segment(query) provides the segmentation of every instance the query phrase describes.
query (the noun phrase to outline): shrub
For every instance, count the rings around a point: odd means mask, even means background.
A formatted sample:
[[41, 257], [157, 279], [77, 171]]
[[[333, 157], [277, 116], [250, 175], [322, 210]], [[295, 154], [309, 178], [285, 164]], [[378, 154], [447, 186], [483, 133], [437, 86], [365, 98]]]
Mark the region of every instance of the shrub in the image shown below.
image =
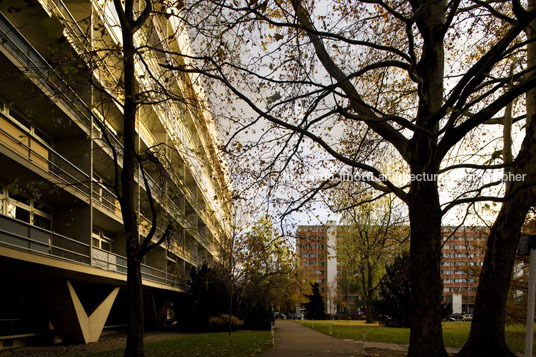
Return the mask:
[[242, 316], [244, 317], [246, 328], [249, 330], [270, 330], [274, 317], [271, 308], [263, 304], [259, 304], [253, 305], [246, 303], [248, 310], [246, 311], [242, 311]]
[[[221, 315], [210, 317], [209, 320], [209, 326], [211, 330], [218, 331], [224, 331], [228, 329], [229, 325], [229, 314], [219, 314]], [[231, 315], [231, 325], [233, 330], [236, 330], [244, 326], [244, 322], [235, 316]]]

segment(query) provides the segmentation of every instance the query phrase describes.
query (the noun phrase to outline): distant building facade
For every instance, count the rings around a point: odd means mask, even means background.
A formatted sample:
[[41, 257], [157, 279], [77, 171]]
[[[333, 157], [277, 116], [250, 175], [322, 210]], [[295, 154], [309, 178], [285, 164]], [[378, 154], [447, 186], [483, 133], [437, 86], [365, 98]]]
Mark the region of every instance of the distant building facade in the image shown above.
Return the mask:
[[[451, 304], [455, 313], [472, 313], [476, 292], [478, 275], [484, 258], [487, 233], [486, 229], [482, 227], [447, 227], [442, 228], [443, 236], [443, 241], [441, 267], [441, 276], [443, 283], [443, 294], [445, 301]], [[351, 294], [346, 289], [341, 282], [342, 277], [349, 278], [337, 260], [337, 248], [341, 246], [337, 244], [341, 231], [348, 232], [348, 226], [340, 226], [333, 222], [329, 222], [325, 225], [305, 225], [297, 227], [296, 236], [296, 249], [299, 261], [299, 269], [303, 278], [307, 281], [313, 283], [318, 283], [326, 305], [326, 313], [334, 314], [341, 310], [336, 298], [341, 298], [345, 301], [355, 301], [357, 297], [355, 293]]]
[[478, 284], [478, 277], [484, 259], [488, 230], [483, 227], [463, 227], [443, 227], [442, 231], [443, 239], [441, 267], [441, 276], [443, 283], [443, 297], [452, 304], [453, 313], [472, 313]]
[[315, 225], [311, 226], [299, 226], [296, 234], [297, 244], [297, 251], [299, 259], [299, 267], [302, 277], [309, 282], [318, 284], [320, 293], [323, 296], [325, 304], [328, 294], [328, 276], [327, 272], [328, 266], [328, 237], [327, 235], [328, 225]]

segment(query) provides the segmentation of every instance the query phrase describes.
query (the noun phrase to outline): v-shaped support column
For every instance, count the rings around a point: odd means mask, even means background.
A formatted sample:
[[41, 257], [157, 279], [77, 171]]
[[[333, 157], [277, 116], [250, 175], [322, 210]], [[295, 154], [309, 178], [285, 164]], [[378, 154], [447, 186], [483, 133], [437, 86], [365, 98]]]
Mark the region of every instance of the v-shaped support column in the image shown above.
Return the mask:
[[98, 341], [105, 323], [119, 291], [119, 287], [114, 288], [111, 292], [88, 317], [88, 315], [71, 283], [67, 279], [66, 284], [62, 284], [53, 290], [49, 303], [52, 315], [52, 322], [59, 334], [61, 338], [67, 342], [78, 343], [86, 343]]

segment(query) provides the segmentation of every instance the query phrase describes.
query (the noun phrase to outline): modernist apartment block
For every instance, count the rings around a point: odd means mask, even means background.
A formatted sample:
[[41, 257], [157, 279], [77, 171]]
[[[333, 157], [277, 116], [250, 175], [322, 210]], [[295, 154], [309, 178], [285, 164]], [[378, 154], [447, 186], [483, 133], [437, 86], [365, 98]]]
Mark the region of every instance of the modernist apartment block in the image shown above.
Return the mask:
[[[320, 290], [326, 304], [326, 312], [332, 314], [341, 310], [337, 302], [343, 301], [351, 305], [358, 297], [355, 293], [349, 294], [348, 281], [344, 282], [343, 278], [349, 280], [342, 268], [337, 262], [337, 250], [342, 248], [336, 243], [346, 235], [351, 227], [338, 225], [333, 222], [323, 225], [298, 226], [296, 236], [296, 243], [299, 260], [299, 268], [306, 280], [310, 282], [319, 284]], [[441, 275], [443, 282], [443, 294], [445, 301], [452, 304], [453, 312], [460, 313], [472, 313], [476, 292], [478, 275], [484, 259], [487, 230], [483, 227], [448, 227], [443, 227], [443, 240], [441, 270]]]
[[484, 259], [488, 230], [484, 227], [463, 227], [443, 227], [442, 231], [443, 237], [442, 257], [441, 266], [441, 275], [443, 283], [443, 295], [448, 302], [452, 304], [453, 313], [472, 313], [478, 284], [478, 277]]
[[[2, 285], [0, 297], [0, 349], [18, 345], [22, 340], [51, 335], [51, 329], [65, 341], [84, 343], [98, 340], [101, 334], [126, 324], [126, 273], [125, 240], [120, 205], [110, 187], [114, 176], [114, 156], [103, 130], [118, 153], [117, 161], [121, 166], [122, 130], [121, 108], [102, 93], [103, 89], [121, 99], [119, 61], [112, 56], [102, 57], [92, 79], [98, 86], [89, 83], [88, 52], [118, 46], [119, 37], [112, 2], [108, 0], [40, 0], [34, 2], [6, 1], [0, 2], [0, 274]], [[172, 305], [184, 293], [189, 271], [203, 263], [214, 264], [219, 261], [223, 243], [230, 231], [230, 197], [225, 169], [218, 159], [216, 128], [209, 114], [203, 110], [203, 92], [190, 77], [168, 76], [165, 82], [188, 97], [188, 104], [168, 101], [142, 107], [137, 118], [137, 140], [140, 153], [159, 144], [162, 160], [160, 166], [147, 166], [145, 170], [158, 211], [164, 216], [178, 222], [170, 240], [147, 254], [142, 267], [146, 323], [148, 327], [161, 325], [173, 315]], [[174, 51], [187, 46], [187, 36], [177, 31], [179, 24], [163, 16], [151, 18], [149, 24], [139, 32], [138, 42], [166, 46]], [[140, 239], [147, 235], [151, 213], [141, 172], [137, 174]], [[138, 67], [140, 91], [153, 85]], [[156, 55], [149, 64], [159, 74]], [[67, 58], [75, 67], [60, 66]]]
[[340, 271], [340, 267], [337, 263], [337, 226], [335, 222], [330, 222], [325, 225], [316, 225], [298, 226], [296, 234], [296, 238], [297, 254], [299, 258], [299, 268], [304, 278], [309, 282], [318, 284], [320, 293], [324, 299], [326, 313], [333, 314], [337, 313], [337, 305], [336, 301]]

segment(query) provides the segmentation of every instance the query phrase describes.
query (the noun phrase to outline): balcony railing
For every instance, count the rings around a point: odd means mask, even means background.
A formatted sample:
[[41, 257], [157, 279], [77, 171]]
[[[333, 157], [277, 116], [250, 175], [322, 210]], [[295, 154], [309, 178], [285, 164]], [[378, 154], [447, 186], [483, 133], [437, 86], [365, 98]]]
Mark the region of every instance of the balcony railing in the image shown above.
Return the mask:
[[[127, 274], [127, 259], [124, 257], [115, 253], [92, 247], [92, 266], [108, 271], [111, 271], [123, 274]], [[141, 274], [143, 279], [179, 288], [185, 288], [184, 282], [175, 275], [148, 265], [142, 263], [141, 268]]]
[[84, 41], [87, 37], [87, 36], [78, 24], [78, 23], [74, 18], [69, 10], [61, 0], [44, 0], [43, 3], [48, 11], [50, 15], [54, 14], [60, 18], [64, 19], [65, 30], [64, 32], [67, 38], [71, 41], [78, 51], [80, 53], [89, 53], [88, 48], [89, 50], [90, 45], [89, 41]]
[[[0, 215], [0, 245], [36, 254], [84, 264], [85, 265], [90, 265], [90, 248], [88, 244], [73, 239], [48, 230], [33, 226], [15, 219], [6, 216]], [[98, 268], [123, 274], [127, 274], [127, 259], [120, 255], [93, 247], [91, 250], [91, 265]], [[148, 280], [175, 287], [184, 288], [183, 282], [175, 275], [159, 269], [143, 264], [142, 265], [142, 278]]]
[[39, 141], [35, 137], [14, 124], [0, 114], [0, 144], [11, 150], [11, 151], [39, 167], [46, 172], [54, 176], [58, 181], [54, 183], [72, 188], [86, 197], [89, 197], [89, 176], [54, 150]]
[[0, 215], [0, 244], [10, 247], [43, 255], [85, 264], [89, 264], [89, 245], [51, 231], [39, 228], [6, 216]]
[[[54, 95], [54, 99], [62, 103], [65, 107], [70, 109], [79, 123], [89, 131], [91, 127], [91, 123], [92, 113], [88, 106], [77, 94], [56, 72], [40, 54], [31, 45], [9, 21], [1, 12], [0, 15], [0, 35], [2, 39], [0, 44], [26, 68], [31, 77], [36, 80], [48, 91]], [[122, 162], [122, 145], [118, 139], [109, 131], [107, 131], [108, 137], [117, 151], [119, 161]]]
[[[189, 262], [194, 266], [198, 266], [199, 261], [197, 255], [188, 249], [184, 247], [181, 243], [172, 237], [169, 249], [175, 254], [181, 258]], [[140, 214], [141, 223], [140, 224], [140, 232], [142, 235], [146, 235], [150, 228], [152, 223], [147, 218]], [[165, 232], [161, 227], [157, 227], [157, 234], [161, 235]]]
[[33, 74], [32, 78], [36, 79], [48, 90], [57, 95], [56, 99], [61, 101], [66, 104], [70, 108], [78, 112], [77, 118], [83, 121], [85, 126], [89, 129], [90, 121], [90, 117], [82, 112], [88, 108], [81, 98], [70, 88], [48, 63], [30, 44], [7, 19], [4, 15], [0, 13], [0, 34], [3, 40], [1, 44], [8, 51], [23, 65]]
[[105, 209], [110, 213], [111, 213], [122, 220], [121, 208], [118, 200], [116, 195], [106, 188], [97, 183], [93, 183], [93, 203]]

